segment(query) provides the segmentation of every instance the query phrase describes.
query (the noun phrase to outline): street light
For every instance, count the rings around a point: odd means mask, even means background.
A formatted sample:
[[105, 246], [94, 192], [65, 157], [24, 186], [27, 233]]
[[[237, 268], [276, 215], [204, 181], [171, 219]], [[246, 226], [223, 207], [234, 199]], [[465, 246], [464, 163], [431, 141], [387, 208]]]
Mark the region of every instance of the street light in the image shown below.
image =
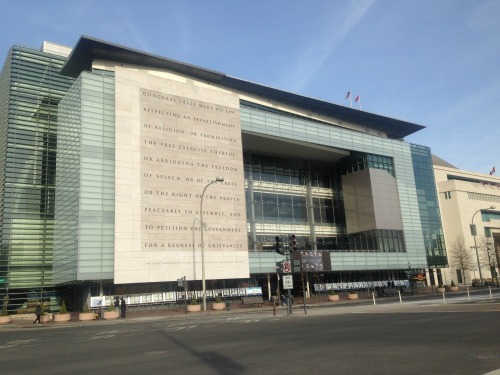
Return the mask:
[[203, 219], [203, 200], [204, 194], [207, 188], [211, 185], [217, 182], [223, 182], [225, 178], [217, 176], [215, 180], [208, 183], [205, 187], [203, 191], [201, 196], [200, 207], [200, 219], [201, 251], [202, 273], [202, 289], [203, 307], [203, 311], [206, 311], [206, 288], [205, 271], [204, 248], [204, 242]]
[[474, 249], [475, 247], [477, 261], [479, 274], [480, 281], [482, 284], [482, 275], [477, 245], [476, 241], [476, 237], [477, 233], [476, 228], [474, 225], [474, 218], [477, 213], [482, 211], [485, 210], [491, 210], [497, 208], [494, 206], [490, 206], [490, 207], [482, 209], [477, 210], [473, 215], [472, 217], [471, 228], [471, 232], [473, 236], [474, 240]]

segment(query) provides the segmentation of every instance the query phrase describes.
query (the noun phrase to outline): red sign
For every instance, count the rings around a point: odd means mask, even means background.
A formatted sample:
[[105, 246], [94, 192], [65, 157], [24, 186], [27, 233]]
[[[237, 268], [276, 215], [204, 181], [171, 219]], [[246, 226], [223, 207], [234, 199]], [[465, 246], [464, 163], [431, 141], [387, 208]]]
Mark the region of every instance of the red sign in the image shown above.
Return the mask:
[[282, 265], [282, 269], [284, 273], [290, 273], [291, 271], [291, 263], [287, 261], [283, 261]]

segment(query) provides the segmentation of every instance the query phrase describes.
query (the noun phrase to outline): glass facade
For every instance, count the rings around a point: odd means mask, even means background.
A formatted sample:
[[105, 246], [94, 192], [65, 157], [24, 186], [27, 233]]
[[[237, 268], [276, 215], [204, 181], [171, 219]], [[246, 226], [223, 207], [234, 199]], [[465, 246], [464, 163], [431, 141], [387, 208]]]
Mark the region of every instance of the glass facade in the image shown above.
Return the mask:
[[419, 205], [419, 210], [427, 257], [428, 265], [431, 268], [442, 268], [448, 265], [444, 236], [442, 227], [433, 169], [432, 168], [432, 155], [429, 147], [411, 144], [412, 158]]
[[83, 72], [60, 104], [57, 165], [58, 181], [56, 192], [57, 199], [55, 221], [56, 235], [54, 239], [54, 281], [59, 284], [76, 280], [113, 280], [114, 242], [114, 184], [115, 172], [114, 149], [114, 80], [113, 76]]
[[[313, 167], [310, 161], [285, 159], [279, 157], [248, 152], [244, 154], [246, 189], [247, 219], [252, 229], [249, 234], [249, 240], [250, 251], [274, 251], [274, 239], [276, 235], [294, 233], [297, 237], [298, 249], [307, 250], [315, 249], [318, 240], [322, 246], [327, 242], [331, 247], [334, 243], [345, 241], [341, 202], [338, 173], [332, 170], [328, 164], [315, 163]], [[337, 248], [344, 248], [348, 244], [343, 245], [339, 243]], [[317, 229], [318, 236], [314, 235]]]
[[[409, 263], [417, 267], [425, 268], [427, 262], [420, 220], [419, 204], [410, 146], [407, 142], [354, 131], [344, 126], [334, 126], [323, 121], [312, 121], [305, 117], [242, 101], [241, 106], [242, 131], [285, 140], [305, 142], [310, 146], [310, 159], [299, 160], [274, 154], [265, 155], [246, 151], [245, 156], [245, 169], [251, 268], [251, 273], [272, 272], [279, 257], [272, 253], [275, 235], [291, 233], [296, 234], [300, 249], [327, 250], [332, 254], [332, 270], [355, 270], [360, 263], [364, 269], [407, 269]], [[396, 178], [404, 230], [379, 229], [347, 235], [344, 214], [341, 180], [341, 175], [355, 172], [367, 168], [383, 169]], [[315, 148], [324, 146], [346, 151], [351, 155], [335, 163], [322, 163], [314, 159]], [[390, 258], [384, 258], [380, 253], [387, 254]], [[428, 169], [432, 172], [431, 165], [425, 165]], [[375, 257], [369, 254], [378, 253]]]
[[0, 150], [1, 179], [0, 184], [1, 201], [0, 210], [0, 245], [0, 291], [15, 290], [19, 291], [42, 290], [53, 286], [52, 271], [57, 135], [57, 105], [74, 80], [57, 74], [67, 58], [27, 48], [14, 46], [9, 53], [2, 71], [0, 81], [0, 134], [1, 139]]
[[403, 231], [398, 230], [376, 229], [358, 233], [347, 234], [342, 197], [341, 176], [341, 168], [349, 164], [348, 171], [370, 168], [375, 168], [393, 171], [391, 158], [377, 158], [386, 162], [375, 164], [368, 163], [376, 155], [364, 155], [365, 162], [359, 162], [359, 158], [346, 158], [344, 162], [337, 165], [308, 160], [294, 160], [268, 155], [247, 152], [244, 159], [245, 165], [247, 220], [251, 229], [249, 233], [249, 251], [275, 251], [275, 236], [292, 232], [297, 236], [297, 250], [319, 250], [344, 252], [405, 252]]

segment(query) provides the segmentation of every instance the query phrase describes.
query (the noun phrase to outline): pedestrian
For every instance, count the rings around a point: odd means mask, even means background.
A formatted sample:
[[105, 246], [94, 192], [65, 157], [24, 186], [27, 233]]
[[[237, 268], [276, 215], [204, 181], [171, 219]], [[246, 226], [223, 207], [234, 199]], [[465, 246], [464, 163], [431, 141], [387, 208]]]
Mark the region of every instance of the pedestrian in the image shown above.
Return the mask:
[[37, 322], [40, 324], [41, 324], [41, 320], [40, 320], [42, 312], [42, 308], [40, 303], [39, 302], [36, 306], [35, 310], [36, 318], [34, 322], [33, 321], [34, 326]]
[[120, 310], [121, 308], [121, 318], [125, 318], [126, 314], [126, 310], [127, 308], [126, 303], [123, 297], [121, 299]]
[[118, 310], [120, 306], [120, 300], [118, 296], [115, 296], [114, 303], [115, 310]]

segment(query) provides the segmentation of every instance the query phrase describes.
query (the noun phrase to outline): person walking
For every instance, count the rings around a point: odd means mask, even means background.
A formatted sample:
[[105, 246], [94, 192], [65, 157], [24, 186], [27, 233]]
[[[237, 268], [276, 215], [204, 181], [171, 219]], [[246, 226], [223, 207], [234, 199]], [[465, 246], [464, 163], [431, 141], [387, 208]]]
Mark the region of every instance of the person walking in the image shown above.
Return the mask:
[[126, 310], [127, 308], [126, 303], [123, 297], [122, 296], [120, 305], [121, 313], [121, 318], [125, 318], [126, 314]]
[[118, 310], [120, 306], [120, 300], [118, 296], [115, 296], [114, 303], [115, 310]]
[[42, 308], [40, 303], [39, 302], [36, 306], [35, 310], [36, 318], [34, 322], [33, 321], [34, 326], [37, 322], [40, 324], [41, 324], [41, 320]]

